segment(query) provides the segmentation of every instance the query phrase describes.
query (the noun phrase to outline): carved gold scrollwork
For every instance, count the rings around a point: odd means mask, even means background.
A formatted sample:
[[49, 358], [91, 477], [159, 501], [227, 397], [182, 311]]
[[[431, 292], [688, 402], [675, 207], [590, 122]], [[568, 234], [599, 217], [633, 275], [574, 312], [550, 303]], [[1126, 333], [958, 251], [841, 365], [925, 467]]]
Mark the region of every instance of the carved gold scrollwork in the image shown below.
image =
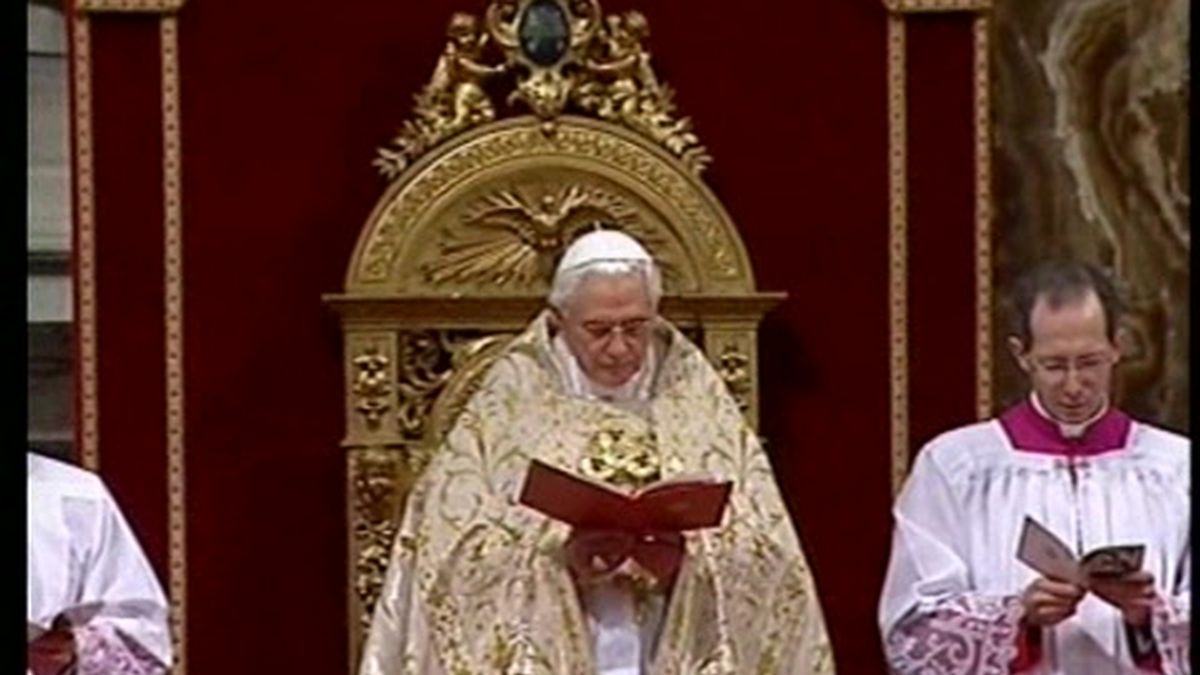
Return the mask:
[[477, 331], [452, 331], [426, 330], [399, 332], [397, 389], [399, 394], [397, 417], [410, 471], [416, 476], [424, 469], [437, 445], [477, 386], [479, 380], [503, 345], [511, 338], [511, 334], [482, 335]]
[[750, 357], [735, 344], [727, 344], [720, 353], [716, 365], [717, 371], [740, 410], [744, 415], [750, 408], [751, 402], [750, 398], [753, 386]]
[[[356, 252], [352, 285], [375, 286], [388, 283], [389, 277], [413, 288], [430, 283], [424, 265], [428, 260], [422, 249], [402, 247], [400, 243], [420, 229], [424, 235], [452, 229], [470, 240], [478, 235], [462, 222], [463, 212], [435, 225], [427, 225], [431, 217], [450, 209], [438, 206], [458, 197], [473, 202], [482, 196], [464, 187], [490, 172], [511, 173], [519, 165], [549, 161], [548, 154], [581, 162], [590, 168], [564, 179], [560, 168], [540, 174], [522, 171], [513, 181], [529, 182], [526, 208], [540, 208], [540, 200], [575, 182], [589, 192], [602, 191], [619, 197], [638, 210], [641, 231], [631, 229], [664, 263], [664, 277], [671, 278], [668, 262], [679, 265], [679, 280], [695, 285], [697, 275], [721, 284], [740, 284], [750, 271], [743, 252], [732, 237], [724, 214], [714, 208], [698, 180], [634, 138], [604, 129], [599, 123], [576, 117], [560, 119], [556, 135], [547, 139], [529, 119], [498, 122], [486, 134], [445, 145], [444, 151], [405, 182], [398, 183], [372, 217], [372, 226]], [[421, 259], [414, 267], [395, 268], [399, 257]], [[658, 218], [677, 218], [679, 229], [672, 232]], [[493, 193], [506, 187], [501, 180], [484, 186]], [[655, 251], [655, 239], [674, 242]], [[657, 202], [650, 205], [638, 200], [648, 198]], [[681, 245], [693, 247], [696, 251], [679, 250]], [[701, 255], [704, 259], [701, 267], [694, 267]], [[558, 222], [573, 222], [573, 217]]]
[[689, 118], [677, 116], [671, 88], [659, 81], [643, 42], [649, 35], [649, 21], [637, 10], [604, 16], [596, 0], [558, 0], [569, 36], [560, 54], [549, 63], [540, 63], [527, 54], [519, 36], [522, 17], [531, 0], [494, 0], [487, 9], [483, 27], [477, 17], [464, 13], [454, 13], [447, 30], [448, 41], [428, 83], [416, 98], [413, 115], [389, 144], [379, 150], [374, 164], [387, 178], [396, 179], [415, 159], [452, 136], [495, 119], [498, 115], [487, 86], [494, 80], [510, 88], [505, 101], [517, 113], [519, 104], [544, 121], [543, 133], [554, 134], [554, 119], [566, 112], [581, 113], [623, 125], [659, 143], [698, 175], [712, 160], [694, 132]]
[[552, 179], [495, 189], [475, 200], [457, 221], [443, 226], [437, 256], [431, 256], [420, 266], [430, 286], [485, 284], [497, 288], [524, 288], [549, 283], [554, 268], [565, 247], [582, 231], [600, 226], [622, 230], [636, 237], [659, 256], [664, 277], [672, 282], [677, 272], [667, 244], [660, 235], [643, 223], [638, 211], [623, 197], [603, 187], [575, 182], [558, 183]]
[[398, 345], [398, 380], [397, 387], [400, 394], [397, 415], [401, 435], [408, 441], [419, 441], [422, 436], [426, 417], [437, 393], [452, 374], [446, 354], [448, 350], [444, 333], [439, 331], [411, 331], [401, 333]]
[[518, 78], [515, 89], [509, 96], [509, 103], [522, 102], [541, 119], [550, 119], [561, 113], [569, 100], [577, 76], [575, 67], [600, 26], [602, 14], [597, 0], [584, 0], [572, 2], [559, 6], [567, 10], [570, 35], [563, 57], [547, 67], [537, 64], [523, 53], [518, 35], [522, 9], [530, 4], [528, 0], [500, 0], [490, 5], [486, 14], [489, 31], [504, 49], [507, 57], [523, 66], [524, 75]]
[[400, 469], [400, 453], [386, 448], [367, 448], [352, 452], [353, 534], [357, 552], [354, 562], [354, 589], [362, 610], [359, 619], [363, 630], [369, 628], [374, 605], [379, 596], [385, 578], [393, 540], [398, 529], [399, 499], [400, 491], [397, 479]]
[[376, 431], [380, 426], [383, 416], [390, 406], [389, 400], [392, 390], [388, 374], [389, 359], [372, 345], [352, 360], [355, 371], [353, 386], [353, 392], [356, 397], [355, 408], [363, 417], [367, 428]]

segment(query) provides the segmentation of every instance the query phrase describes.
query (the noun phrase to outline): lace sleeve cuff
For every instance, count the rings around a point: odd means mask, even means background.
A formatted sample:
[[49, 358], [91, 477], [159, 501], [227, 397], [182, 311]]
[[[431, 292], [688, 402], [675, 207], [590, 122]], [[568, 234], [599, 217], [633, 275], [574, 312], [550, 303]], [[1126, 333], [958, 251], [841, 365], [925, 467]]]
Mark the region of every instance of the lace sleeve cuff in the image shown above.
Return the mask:
[[965, 594], [947, 600], [928, 610], [917, 609], [899, 623], [887, 637], [885, 645], [890, 666], [897, 674], [960, 675], [1007, 675], [1019, 652], [1021, 606], [1017, 596], [988, 596]]
[[79, 675], [165, 675], [167, 668], [135, 640], [131, 638], [111, 625], [97, 624], [77, 627], [74, 632], [78, 657], [75, 672]]

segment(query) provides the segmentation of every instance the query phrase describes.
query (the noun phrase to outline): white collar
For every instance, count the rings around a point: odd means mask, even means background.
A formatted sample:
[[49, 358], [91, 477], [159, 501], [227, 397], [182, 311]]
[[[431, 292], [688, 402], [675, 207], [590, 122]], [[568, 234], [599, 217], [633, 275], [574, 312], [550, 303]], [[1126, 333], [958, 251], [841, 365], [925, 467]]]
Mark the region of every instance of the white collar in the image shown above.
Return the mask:
[[1047, 409], [1043, 406], [1035, 392], [1031, 392], [1030, 397], [1031, 404], [1037, 413], [1044, 418], [1056, 424], [1063, 438], [1072, 439], [1081, 438], [1091, 426], [1108, 412], [1109, 404], [1107, 397], [1102, 405], [1094, 415], [1085, 421], [1077, 423], [1067, 423], [1054, 418]]

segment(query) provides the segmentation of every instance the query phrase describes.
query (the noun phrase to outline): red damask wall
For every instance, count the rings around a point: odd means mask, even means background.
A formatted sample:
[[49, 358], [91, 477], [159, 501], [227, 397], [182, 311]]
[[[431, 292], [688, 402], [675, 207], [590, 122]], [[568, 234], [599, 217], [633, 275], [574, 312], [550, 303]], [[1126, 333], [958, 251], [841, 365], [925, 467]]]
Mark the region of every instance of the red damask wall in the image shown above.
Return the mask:
[[[338, 290], [357, 234], [384, 184], [370, 165], [374, 152], [408, 115], [413, 95], [430, 74], [452, 11], [482, 12], [484, 0], [430, 3], [189, 0], [178, 14], [181, 100], [186, 521], [186, 666], [193, 674], [342, 673], [346, 669], [344, 479], [339, 329], [319, 295]], [[730, 3], [717, 0], [608, 0], [605, 10], [641, 9], [650, 21], [655, 65], [716, 160], [706, 176], [742, 231], [762, 289], [788, 291], [790, 299], [767, 318], [762, 333], [763, 433], [819, 586], [841, 674], [883, 674], [875, 614], [890, 538], [889, 428], [887, 14], [880, 0]], [[165, 581], [168, 570], [162, 134], [159, 16], [99, 12], [88, 16], [94, 149], [100, 464]], [[970, 18], [955, 15], [909, 19], [911, 184], [912, 439], [914, 446], [973, 415], [972, 157]]]

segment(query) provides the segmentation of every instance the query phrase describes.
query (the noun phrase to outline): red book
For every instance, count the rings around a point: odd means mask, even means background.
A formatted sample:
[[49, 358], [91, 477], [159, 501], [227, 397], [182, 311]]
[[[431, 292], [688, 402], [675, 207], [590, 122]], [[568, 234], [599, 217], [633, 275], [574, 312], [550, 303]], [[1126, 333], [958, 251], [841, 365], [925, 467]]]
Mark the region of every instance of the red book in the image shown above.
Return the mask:
[[679, 477], [658, 482], [632, 493], [565, 471], [535, 459], [531, 462], [519, 500], [523, 504], [551, 517], [580, 529], [617, 530], [631, 532], [679, 532], [718, 526], [729, 499], [732, 482], [709, 478]]

